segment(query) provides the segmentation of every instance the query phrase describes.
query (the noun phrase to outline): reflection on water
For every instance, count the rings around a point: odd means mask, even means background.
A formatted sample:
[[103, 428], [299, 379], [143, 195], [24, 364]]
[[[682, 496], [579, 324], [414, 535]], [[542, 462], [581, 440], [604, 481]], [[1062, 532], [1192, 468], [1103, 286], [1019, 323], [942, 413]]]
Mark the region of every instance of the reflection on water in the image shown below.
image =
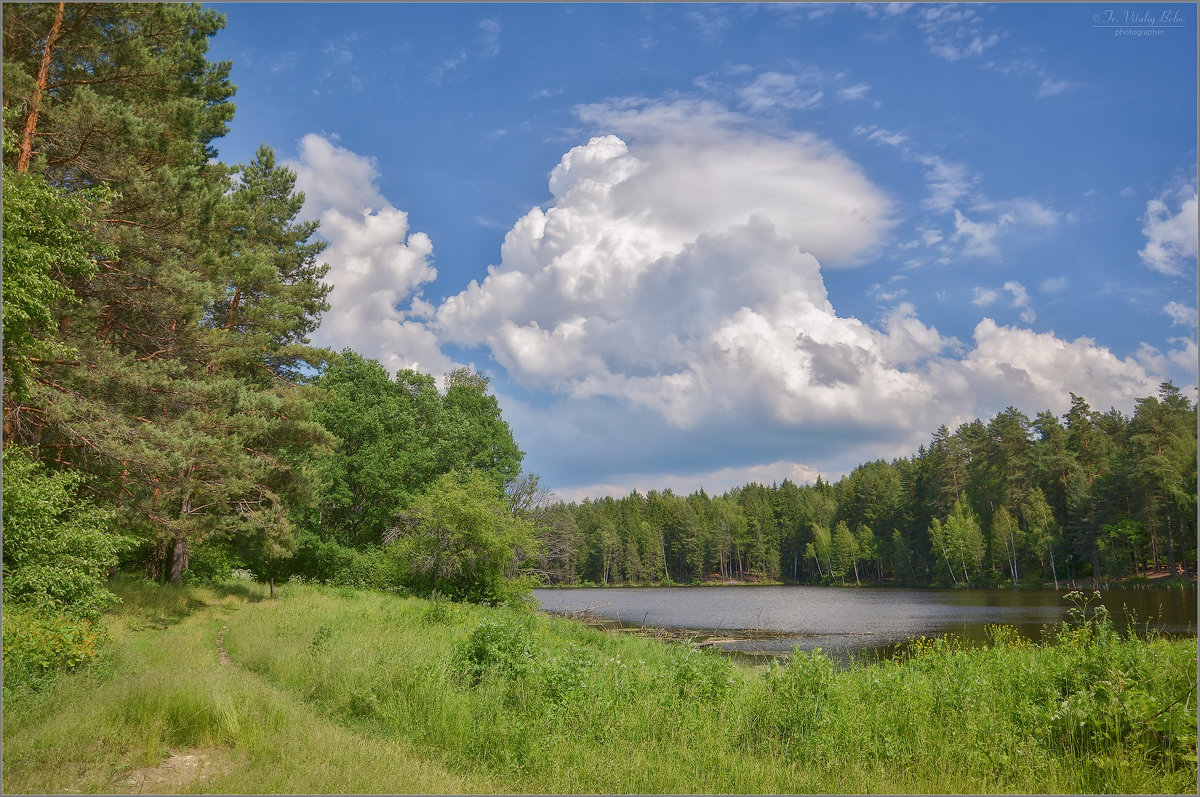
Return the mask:
[[[1064, 622], [1071, 604], [1062, 598], [1067, 590], [976, 590], [775, 586], [738, 586], [734, 587], [648, 587], [534, 590], [541, 609], [556, 613], [581, 613], [627, 625], [690, 630], [710, 638], [724, 650], [754, 656], [787, 654], [795, 647], [807, 651], [819, 648], [839, 658], [889, 655], [896, 645], [914, 637], [952, 634], [974, 643], [986, 639], [985, 625], [1013, 625], [1025, 638], [1041, 639], [1045, 629]], [[1197, 625], [1196, 590], [1141, 589], [1101, 591], [1101, 601], [1109, 609], [1118, 628], [1152, 629], [1166, 635], [1195, 636]]]

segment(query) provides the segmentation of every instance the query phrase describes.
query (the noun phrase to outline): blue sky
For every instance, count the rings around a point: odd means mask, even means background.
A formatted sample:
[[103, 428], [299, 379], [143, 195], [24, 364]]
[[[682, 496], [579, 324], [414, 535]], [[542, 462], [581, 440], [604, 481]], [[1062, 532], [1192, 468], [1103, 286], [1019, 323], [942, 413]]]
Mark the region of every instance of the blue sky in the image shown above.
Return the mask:
[[223, 161], [245, 161], [265, 142], [297, 172], [309, 217], [320, 219], [334, 290], [316, 342], [439, 375], [466, 363], [487, 373], [526, 456], [525, 467], [565, 499], [656, 488], [723, 490], [747, 481], [834, 479], [863, 461], [911, 454], [936, 430], [1015, 405], [1027, 413], [1066, 410], [1071, 392], [1127, 412], [1165, 378], [1194, 391], [1197, 355], [1196, 4], [312, 4], [213, 4], [229, 21], [213, 41], [209, 58], [232, 60], [238, 110], [229, 135], [217, 142]]

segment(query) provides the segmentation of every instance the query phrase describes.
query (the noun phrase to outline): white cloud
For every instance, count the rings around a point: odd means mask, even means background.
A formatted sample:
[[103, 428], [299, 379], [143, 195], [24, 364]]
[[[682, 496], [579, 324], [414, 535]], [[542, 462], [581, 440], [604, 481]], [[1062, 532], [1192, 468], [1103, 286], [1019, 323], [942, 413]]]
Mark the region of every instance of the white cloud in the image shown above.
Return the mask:
[[486, 58], [494, 57], [499, 54], [500, 50], [499, 40], [502, 29], [501, 25], [497, 20], [484, 19], [479, 24], [480, 35], [479, 56]]
[[957, 202], [968, 194], [978, 180], [978, 176], [972, 175], [965, 164], [947, 161], [935, 155], [919, 155], [915, 159], [927, 167], [925, 178], [930, 188], [930, 196], [922, 201], [923, 206], [936, 212], [948, 212], [954, 209]]
[[975, 56], [979, 56], [999, 42], [999, 35], [982, 31], [980, 15], [973, 7], [957, 4], [925, 6], [918, 14], [919, 26], [927, 35], [926, 44], [934, 55], [950, 61], [956, 61]]
[[974, 297], [971, 303], [977, 306], [984, 307], [989, 306], [994, 303], [999, 297], [998, 291], [991, 289], [986, 289], [976, 286], [974, 289]]
[[797, 484], [812, 484], [819, 476], [826, 481], [840, 479], [845, 473], [830, 474], [809, 465], [783, 460], [779, 460], [771, 463], [741, 467], [727, 467], [702, 473], [684, 474], [670, 472], [626, 474], [616, 481], [556, 489], [554, 494], [563, 500], [579, 502], [586, 498], [596, 499], [605, 496], [624, 496], [635, 490], [645, 494], [652, 490], [662, 491], [668, 489], [679, 495], [689, 495], [703, 488], [709, 495], [718, 495], [748, 483], [773, 484], [782, 483], [785, 479]]
[[1073, 82], [1065, 80], [1054, 80], [1048, 77], [1042, 82], [1035, 96], [1039, 99], [1058, 95], [1077, 86]]
[[1173, 327], [1174, 325], [1197, 328], [1197, 308], [1188, 306], [1175, 301], [1171, 301], [1163, 308], [1163, 312], [1171, 319]]
[[955, 208], [955, 233], [953, 238], [963, 244], [962, 251], [964, 255], [987, 258], [999, 258], [999, 253], [996, 238], [1002, 225], [1001, 222], [976, 222], [969, 219], [959, 210]]
[[[1009, 292], [1011, 298], [1010, 307], [1021, 310], [1020, 319], [1027, 323], [1032, 323], [1036, 318], [1036, 314], [1031, 305], [1031, 299], [1025, 286], [1015, 281], [1009, 281], [1004, 284], [1002, 289]], [[971, 303], [980, 307], [986, 307], [995, 303], [1000, 297], [1000, 292], [996, 289], [976, 286], [973, 290], [974, 296]]]
[[1048, 278], [1040, 282], [1040, 290], [1045, 293], [1055, 293], [1063, 291], [1067, 288], [1069, 283], [1067, 277], [1063, 276]]
[[1143, 263], [1155, 271], [1170, 276], [1182, 276], [1188, 268], [1194, 271], [1197, 254], [1197, 195], [1194, 185], [1176, 193], [1175, 199], [1179, 202], [1177, 211], [1172, 214], [1169, 203], [1170, 195], [1148, 201], [1142, 230], [1148, 242], [1138, 253]]
[[498, 55], [501, 49], [500, 40], [502, 25], [497, 20], [485, 19], [477, 24], [478, 36], [475, 42], [457, 49], [450, 57], [444, 59], [428, 73], [431, 81], [439, 85], [445, 81], [462, 77], [456, 73], [459, 68], [475, 59], [491, 59]]
[[799, 110], [809, 109], [819, 104], [824, 95], [822, 91], [813, 87], [794, 75], [775, 72], [767, 72], [760, 75], [750, 84], [740, 89], [738, 93], [742, 103], [750, 112], [759, 112], [773, 108], [781, 108]]
[[321, 257], [331, 266], [326, 279], [333, 287], [329, 298], [330, 306], [313, 338], [315, 343], [337, 349], [349, 347], [380, 361], [391, 370], [410, 367], [440, 375], [454, 365], [441, 353], [435, 336], [421, 318], [432, 310], [420, 300], [421, 287], [437, 276], [430, 262], [433, 244], [423, 232], [409, 232], [407, 214], [391, 205], [379, 192], [376, 182], [378, 175], [374, 160], [337, 146], [324, 137], [309, 133], [299, 142], [299, 159], [286, 164], [297, 173], [297, 188], [306, 195], [302, 216], [320, 220], [320, 235], [330, 244]]
[[908, 138], [907, 136], [896, 131], [887, 130], [874, 125], [868, 126], [859, 125], [853, 131], [855, 135], [867, 135], [869, 140], [877, 141], [899, 149], [905, 149], [904, 145]]
[[1012, 297], [1011, 307], [1021, 309], [1020, 318], [1026, 323], [1033, 323], [1036, 318], [1036, 314], [1030, 305], [1031, 299], [1026, 289], [1021, 283], [1014, 281], [1008, 281], [1003, 286], [1005, 290], [1009, 291]]
[[985, 317], [974, 330], [975, 347], [959, 364], [950, 364], [943, 375], [949, 388], [959, 378], [965, 378], [973, 403], [986, 397], [989, 405], [997, 409], [1009, 404], [1021, 407], [1065, 409], [1069, 391], [1085, 397], [1094, 406], [1130, 407], [1133, 398], [1152, 394], [1157, 388], [1159, 374], [1149, 371], [1133, 357], [1120, 358], [1088, 337], [1080, 337], [1073, 341], [1064, 340], [1051, 333], [1036, 333], [1030, 330], [998, 325]]
[[[786, 435], [896, 430], [912, 448], [945, 418], [984, 415], [1009, 403], [1061, 406], [1071, 389], [1104, 400], [1141, 394], [1156, 383], [1136, 361], [1120, 359], [1087, 339], [1072, 341], [981, 321], [971, 350], [920, 321], [912, 304], [901, 304], [884, 317], [880, 329], [836, 313], [825, 291], [821, 264], [869, 250], [889, 226], [886, 201], [842, 154], [812, 136], [777, 137], [750, 130], [741, 117], [713, 104], [627, 101], [579, 109], [584, 120], [612, 131], [568, 152], [550, 176], [551, 206], [532, 210], [507, 235], [498, 267], [438, 308], [437, 327], [443, 339], [465, 345], [486, 345], [512, 381], [528, 389], [553, 391], [558, 398], [531, 423], [546, 428], [549, 415], [582, 421], [580, 406], [601, 430], [578, 446], [602, 446], [633, 412], [646, 420], [640, 434], [653, 440], [672, 435], [698, 436], [719, 450], [748, 425]], [[992, 209], [1009, 215], [1004, 225], [1052, 223], [1054, 213], [1032, 201], [1014, 200]], [[1024, 285], [1010, 280], [1003, 289], [1028, 323], [1034, 316]], [[969, 235], [969, 221], [960, 213], [959, 235]], [[998, 290], [989, 289], [981, 304], [998, 300]], [[655, 469], [656, 485], [665, 484], [666, 470]]]
[[869, 84], [865, 83], [860, 83], [838, 90], [838, 98], [843, 101], [854, 101], [864, 99], [870, 88]]
[[953, 239], [962, 244], [961, 254], [975, 257], [996, 259], [1000, 257], [999, 240], [1017, 228], [1040, 227], [1050, 227], [1057, 224], [1059, 216], [1057, 212], [1031, 199], [1022, 197], [998, 203], [986, 200], [979, 201], [972, 206], [972, 210], [992, 214], [992, 220], [973, 221], [955, 207], [955, 232]]

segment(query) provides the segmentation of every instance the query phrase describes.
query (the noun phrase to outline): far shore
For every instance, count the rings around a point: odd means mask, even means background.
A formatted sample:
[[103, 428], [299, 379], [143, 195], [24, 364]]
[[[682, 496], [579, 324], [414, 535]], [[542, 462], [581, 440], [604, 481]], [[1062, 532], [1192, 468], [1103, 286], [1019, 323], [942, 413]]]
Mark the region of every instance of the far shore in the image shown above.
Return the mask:
[[889, 581], [862, 580], [858, 583], [805, 584], [788, 580], [750, 579], [723, 579], [716, 575], [687, 582], [628, 582], [557, 584], [538, 585], [535, 589], [581, 589], [695, 587], [804, 586], [841, 588], [901, 588], [927, 590], [933, 589], [998, 590], [1052, 589], [1065, 590], [1123, 590], [1157, 588], [1176, 589], [1196, 588], [1198, 581], [1197, 569], [1187, 567], [1173, 576], [1165, 566], [1157, 571], [1125, 579], [1101, 580], [1101, 584], [1093, 584], [1090, 578], [1077, 579], [1072, 582], [1061, 580], [1057, 586], [1051, 581], [1036, 586], [1026, 585], [1015, 587], [1008, 582], [990, 586], [953, 586], [905, 585]]

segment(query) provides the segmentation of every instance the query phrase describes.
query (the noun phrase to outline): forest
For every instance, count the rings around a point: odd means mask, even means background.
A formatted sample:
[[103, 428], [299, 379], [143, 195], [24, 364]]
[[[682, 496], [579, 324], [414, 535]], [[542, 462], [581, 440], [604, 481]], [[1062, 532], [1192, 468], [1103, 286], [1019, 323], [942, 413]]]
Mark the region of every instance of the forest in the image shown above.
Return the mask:
[[1132, 418], [1113, 408], [1101, 413], [1072, 393], [1068, 413], [1039, 412], [1033, 420], [1012, 406], [985, 422], [977, 419], [952, 431], [942, 425], [912, 457], [865, 463], [834, 483], [748, 485], [711, 498], [702, 490], [685, 497], [657, 491], [567, 505], [547, 505], [541, 510], [542, 542], [539, 570], [551, 583], [690, 582], [701, 580], [781, 580], [808, 584], [885, 583], [909, 585], [1011, 587], [1085, 583], [1100, 586], [1195, 566], [1196, 557], [1196, 405], [1171, 384], [1162, 384], [1158, 396], [1139, 398]]
[[448, 596], [478, 602], [506, 602], [537, 584], [688, 583], [718, 581], [986, 586], [1100, 583], [1146, 576], [1196, 561], [1196, 403], [1170, 383], [1137, 402], [1133, 415], [1095, 409], [1077, 395], [1061, 418], [1046, 410], [1031, 419], [1015, 408], [934, 435], [912, 458], [865, 463], [837, 482], [749, 484], [718, 496], [653, 491], [571, 504], [558, 501], [521, 467], [523, 457], [484, 375], [467, 368], [436, 378], [412, 371], [395, 373], [349, 349], [337, 352], [310, 345], [330, 293], [316, 222], [303, 221], [295, 177], [264, 144], [247, 164], [224, 164], [213, 147], [234, 119], [231, 63], [206, 60], [208, 40], [224, 23], [221, 15], [193, 4], [5, 4], [3, 93], [4, 247], [3, 292], [4, 600], [18, 628], [21, 609], [86, 622], [107, 606], [106, 580], [119, 570], [174, 584], [220, 580], [239, 569], [271, 585], [286, 579]]

